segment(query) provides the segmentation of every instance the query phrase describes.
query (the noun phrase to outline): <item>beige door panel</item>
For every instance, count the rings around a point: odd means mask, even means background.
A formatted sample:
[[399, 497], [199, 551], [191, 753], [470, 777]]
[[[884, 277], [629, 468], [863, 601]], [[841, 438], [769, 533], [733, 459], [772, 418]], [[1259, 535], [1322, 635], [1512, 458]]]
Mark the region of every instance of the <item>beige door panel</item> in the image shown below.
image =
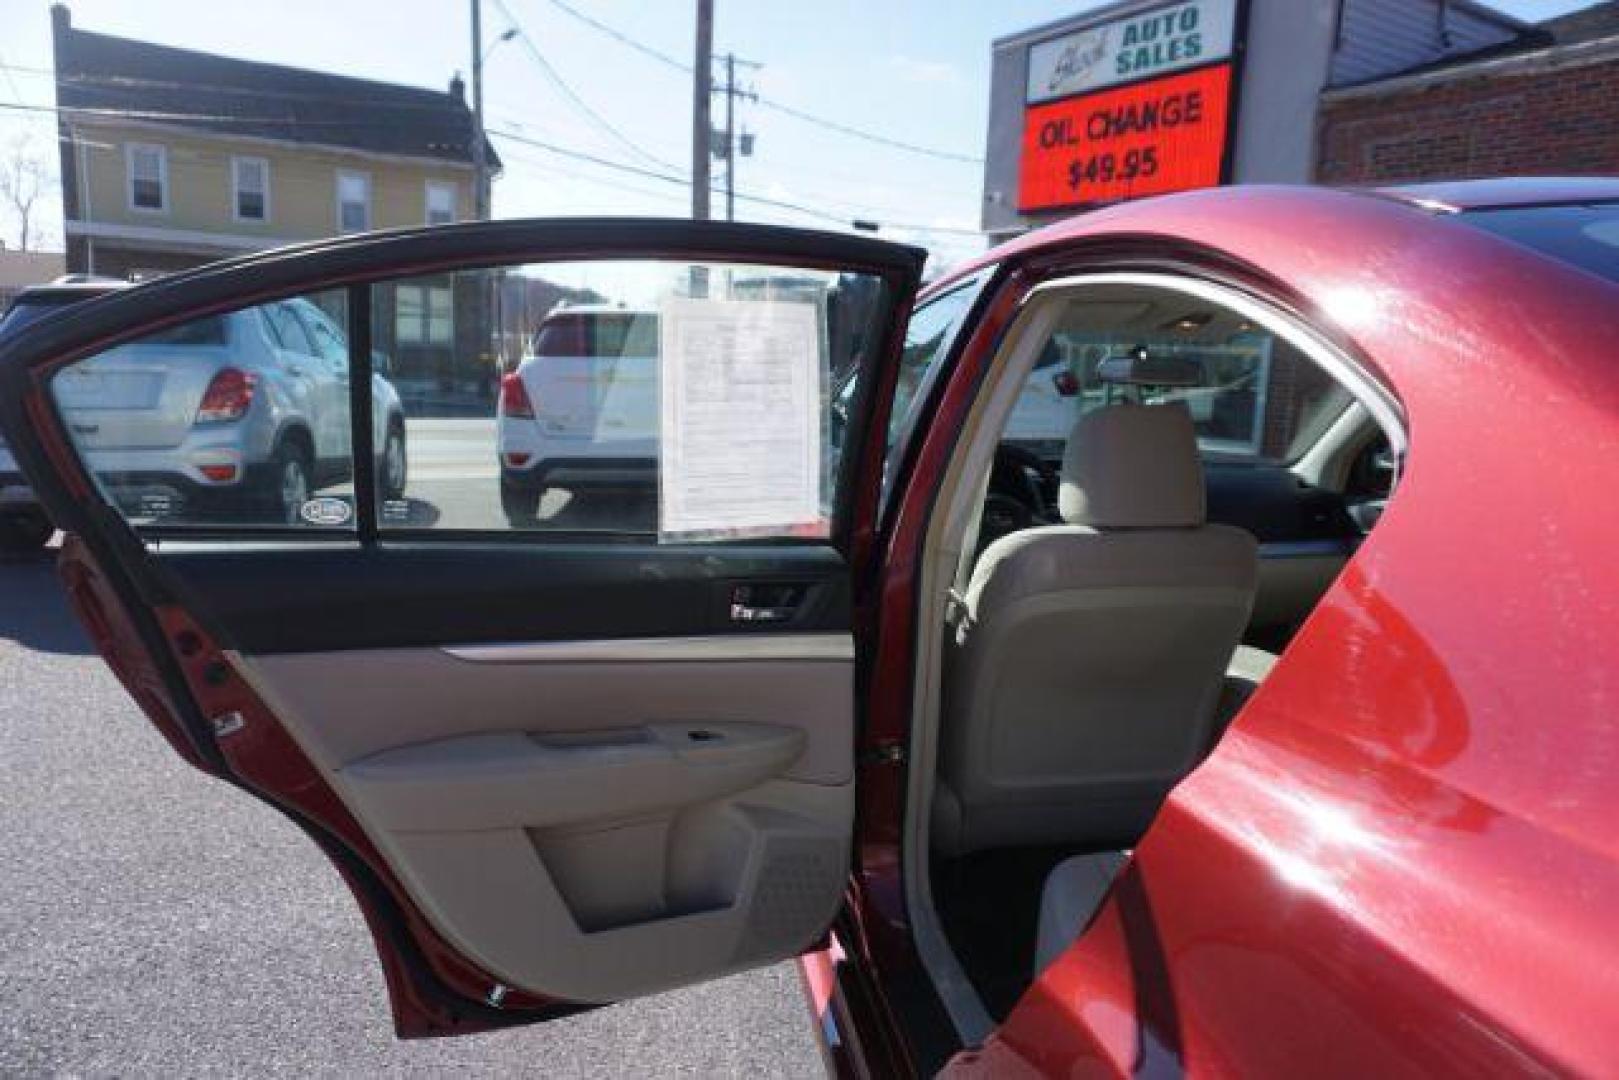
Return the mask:
[[373, 755], [341, 770], [344, 782], [376, 827], [391, 830], [465, 830], [566, 825], [641, 817], [733, 795], [786, 774], [807, 744], [803, 730], [765, 723], [658, 724], [556, 736], [539, 733], [487, 733], [417, 744]]
[[854, 808], [852, 646], [847, 633], [624, 642], [579, 642], [233, 657], [357, 817], [437, 930], [506, 985], [582, 1002], [605, 1002], [673, 987], [792, 954], [814, 942], [834, 915], [846, 884]]
[[[701, 649], [682, 638], [658, 642], [564, 642], [468, 649], [387, 649], [240, 657], [239, 664], [318, 764], [332, 771], [385, 750], [472, 733], [511, 732], [584, 732], [637, 727], [652, 721], [704, 723], [762, 721], [803, 730], [808, 742], [788, 777], [813, 783], [840, 784], [851, 780], [853, 647], [847, 634], [791, 635], [797, 648], [760, 654], [759, 635], [700, 639]], [[463, 658], [477, 654], [506, 659], [489, 661]]]

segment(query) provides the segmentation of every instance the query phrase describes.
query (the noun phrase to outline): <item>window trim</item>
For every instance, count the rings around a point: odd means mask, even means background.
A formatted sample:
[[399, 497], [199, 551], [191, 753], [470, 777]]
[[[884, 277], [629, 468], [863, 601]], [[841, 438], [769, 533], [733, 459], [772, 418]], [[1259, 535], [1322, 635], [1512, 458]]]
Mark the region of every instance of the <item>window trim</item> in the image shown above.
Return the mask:
[[[373, 198], [372, 175], [368, 171], [340, 168], [335, 171], [334, 186], [334, 204], [336, 232], [338, 236], [351, 236], [371, 231], [373, 226]], [[345, 178], [357, 180], [363, 185], [364, 194], [363, 203], [365, 220], [362, 228], [355, 230], [345, 229], [343, 215], [344, 202], [343, 187]]]
[[[125, 190], [127, 208], [131, 213], [156, 215], [169, 213], [170, 207], [170, 181], [166, 145], [146, 142], [125, 142], [126, 183]], [[135, 199], [135, 159], [139, 151], [153, 151], [157, 156], [160, 203], [157, 207], [140, 206]]]
[[[424, 182], [424, 204], [423, 220], [425, 225], [430, 226], [455, 223], [460, 220], [459, 207], [459, 185], [456, 181], [428, 178]], [[433, 217], [433, 196], [435, 192], [448, 192], [450, 218], [445, 222], [434, 222]]]
[[[231, 180], [231, 208], [233, 221], [246, 223], [269, 224], [272, 216], [270, 171], [270, 161], [267, 157], [247, 155], [232, 155], [230, 160]], [[245, 216], [241, 212], [240, 197], [243, 191], [239, 167], [244, 164], [256, 164], [261, 168], [262, 188], [261, 193], [263, 213], [260, 217]]]

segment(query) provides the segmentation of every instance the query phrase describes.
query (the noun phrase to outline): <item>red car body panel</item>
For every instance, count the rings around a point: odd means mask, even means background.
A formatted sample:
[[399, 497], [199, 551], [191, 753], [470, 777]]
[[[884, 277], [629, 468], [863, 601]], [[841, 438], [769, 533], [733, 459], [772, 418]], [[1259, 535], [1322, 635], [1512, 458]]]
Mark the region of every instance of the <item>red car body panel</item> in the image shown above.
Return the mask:
[[1410, 443], [1401, 486], [1380, 523], [1209, 760], [1175, 791], [1089, 929], [1037, 982], [984, 1049], [953, 1062], [961, 1073], [1106, 1073], [1170, 1067], [1217, 1073], [1323, 1074], [1607, 1072], [1619, 1062], [1613, 1022], [1619, 1018], [1619, 694], [1619, 422], [1619, 287], [1463, 225], [1381, 198], [1323, 191], [1228, 189], [1101, 211], [1014, 242], [985, 261], [1083, 255], [1088, 244], [1133, 234], [1225, 252], [1285, 289], [1361, 354], [1404, 405]]

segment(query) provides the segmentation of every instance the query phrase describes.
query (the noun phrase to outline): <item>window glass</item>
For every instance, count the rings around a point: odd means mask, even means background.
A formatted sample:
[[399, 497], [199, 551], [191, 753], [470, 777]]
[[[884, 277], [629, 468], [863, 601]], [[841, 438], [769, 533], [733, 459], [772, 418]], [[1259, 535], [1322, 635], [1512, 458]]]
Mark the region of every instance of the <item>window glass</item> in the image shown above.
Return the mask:
[[[1127, 299], [1091, 299], [1072, 302], [1040, 352], [1006, 427], [1004, 440], [1056, 465], [1071, 429], [1081, 414], [1122, 400], [1185, 407], [1191, 415], [1205, 459], [1290, 462], [1307, 447], [1298, 446], [1300, 432], [1321, 429], [1348, 404], [1347, 392], [1283, 339], [1206, 303], [1140, 290]], [[1125, 385], [1104, 381], [1098, 371], [1105, 361], [1133, 356], [1182, 362], [1196, 375], [1196, 384], [1175, 386]]]
[[261, 221], [267, 218], [267, 180], [268, 162], [261, 158], [233, 158], [233, 170], [235, 193], [235, 214], [238, 219]]
[[51, 391], [76, 447], [110, 503], [138, 526], [192, 527], [247, 526], [311, 531], [353, 528], [350, 409], [348, 383], [330, 364], [285, 362], [280, 339], [300, 340], [298, 352], [310, 353], [308, 338], [289, 304], [275, 303], [184, 323], [75, 362], [53, 376]]
[[339, 228], [344, 233], [366, 231], [370, 226], [370, 178], [362, 173], [340, 172], [338, 176]]
[[447, 224], [456, 221], [457, 186], [452, 183], [428, 182], [426, 188], [426, 224], [431, 225]]
[[1619, 281], [1619, 204], [1604, 204], [1497, 209], [1476, 211], [1457, 215], [1457, 220], [1500, 235], [1547, 255], [1613, 281]]
[[900, 433], [908, 425], [921, 385], [934, 366], [948, 351], [964, 323], [982, 285], [982, 280], [963, 286], [931, 300], [914, 311], [909, 322], [888, 430], [888, 446], [891, 451]]
[[271, 326], [274, 339], [281, 348], [304, 355], [315, 355], [315, 348], [305, 328], [287, 305], [283, 303], [273, 303], [265, 306], [264, 315]]
[[128, 147], [129, 159], [130, 197], [131, 205], [139, 209], [160, 210], [166, 208], [166, 164], [164, 147], [132, 144]]
[[[829, 536], [839, 449], [829, 435], [834, 370], [859, 370], [888, 314], [877, 278], [784, 268], [638, 261], [545, 264], [393, 282], [373, 288], [374, 345], [388, 374], [378, 380], [378, 407], [399, 417], [387, 423], [378, 474], [381, 530], [423, 528], [650, 535], [673, 541], [760, 536]], [[409, 454], [408, 473], [388, 466], [395, 430]]]

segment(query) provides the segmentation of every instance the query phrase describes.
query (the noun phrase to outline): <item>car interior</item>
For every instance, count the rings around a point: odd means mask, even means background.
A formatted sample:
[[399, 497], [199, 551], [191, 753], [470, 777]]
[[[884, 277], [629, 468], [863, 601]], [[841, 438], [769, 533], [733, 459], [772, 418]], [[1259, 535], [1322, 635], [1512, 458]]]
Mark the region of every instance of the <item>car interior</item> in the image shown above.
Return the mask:
[[[971, 1029], [1003, 1017], [1039, 973], [1077, 936], [1172, 788], [1210, 753], [1380, 515], [1396, 476], [1394, 412], [1351, 365], [1307, 332], [1245, 297], [1170, 281], [1092, 281], [1045, 287], [1009, 333], [957, 451], [929, 540], [924, 596], [934, 596], [935, 635], [919, 649], [918, 722], [912, 768], [930, 775], [930, 799], [912, 805], [932, 901], [943, 946], [928, 963], [959, 1026]], [[1049, 409], [1053, 388], [1069, 407]]]

